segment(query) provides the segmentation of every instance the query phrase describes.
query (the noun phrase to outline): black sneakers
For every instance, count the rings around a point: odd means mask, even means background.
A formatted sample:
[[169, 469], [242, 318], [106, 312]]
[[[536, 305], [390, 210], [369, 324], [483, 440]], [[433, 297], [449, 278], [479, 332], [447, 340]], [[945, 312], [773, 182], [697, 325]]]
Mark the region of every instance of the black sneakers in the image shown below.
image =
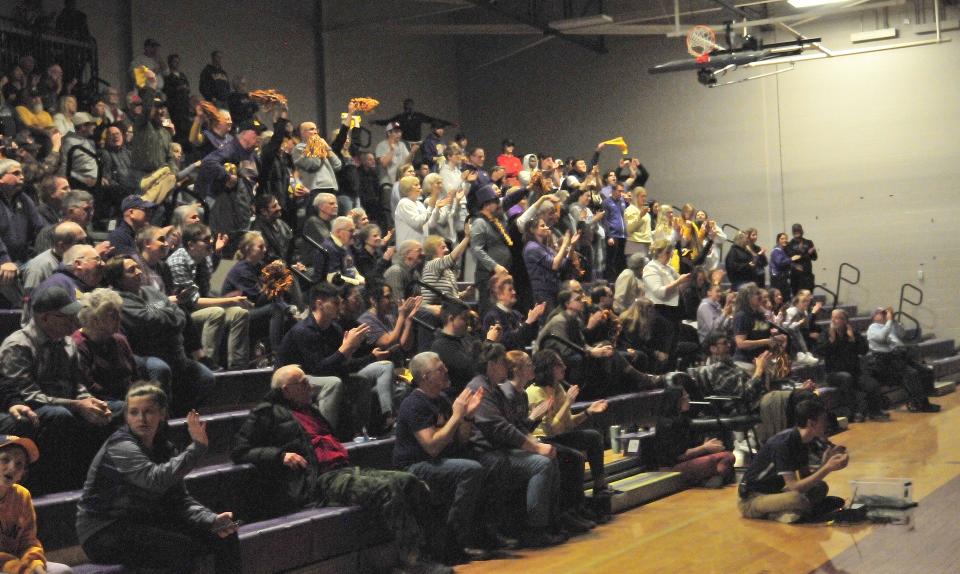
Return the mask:
[[908, 406], [908, 410], [912, 412], [933, 413], [940, 412], [941, 408], [940, 405], [935, 404], [928, 402], [926, 402], [921, 404], [911, 403]]
[[550, 532], [545, 529], [530, 529], [525, 531], [521, 537], [520, 542], [522, 546], [529, 548], [542, 548], [557, 545], [567, 541], [570, 538], [564, 534], [555, 534]]

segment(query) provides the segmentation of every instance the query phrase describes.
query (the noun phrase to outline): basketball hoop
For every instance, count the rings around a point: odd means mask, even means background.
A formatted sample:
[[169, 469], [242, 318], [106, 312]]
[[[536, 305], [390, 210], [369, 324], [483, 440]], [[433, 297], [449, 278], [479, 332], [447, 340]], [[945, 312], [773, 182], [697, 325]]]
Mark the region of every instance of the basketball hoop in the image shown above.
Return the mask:
[[716, 38], [714, 30], [708, 26], [702, 25], [696, 25], [687, 32], [686, 41], [688, 53], [696, 58], [699, 64], [709, 60], [709, 53], [721, 47], [715, 43]]

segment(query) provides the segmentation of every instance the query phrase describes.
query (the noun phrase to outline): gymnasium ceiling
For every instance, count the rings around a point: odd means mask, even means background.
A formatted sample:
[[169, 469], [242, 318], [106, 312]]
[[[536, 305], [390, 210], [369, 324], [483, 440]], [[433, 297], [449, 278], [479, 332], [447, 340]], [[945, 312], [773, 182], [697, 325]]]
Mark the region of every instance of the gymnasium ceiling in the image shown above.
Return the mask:
[[467, 35], [472, 36], [555, 37], [598, 52], [605, 52], [605, 39], [614, 36], [681, 36], [695, 24], [706, 24], [721, 32], [727, 22], [733, 22], [741, 30], [746, 22], [753, 35], [778, 24], [799, 25], [816, 19], [871, 10], [882, 10], [892, 8], [922, 9], [924, 3], [931, 4], [933, 0], [849, 0], [822, 6], [797, 9], [784, 0], [406, 0], [376, 3], [379, 18], [371, 20], [368, 11], [364, 19], [351, 18], [348, 14], [334, 12], [331, 19], [325, 18], [325, 30], [375, 27], [379, 30], [418, 35]]

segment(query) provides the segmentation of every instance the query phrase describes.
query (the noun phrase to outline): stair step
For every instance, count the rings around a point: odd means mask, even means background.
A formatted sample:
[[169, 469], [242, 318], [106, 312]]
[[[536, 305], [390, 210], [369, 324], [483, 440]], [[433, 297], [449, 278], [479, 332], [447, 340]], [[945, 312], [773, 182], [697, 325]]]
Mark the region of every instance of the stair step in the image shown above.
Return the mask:
[[[610, 483], [611, 488], [622, 491], [611, 498], [611, 508], [613, 512], [621, 512], [669, 495], [682, 490], [684, 486], [680, 473], [674, 472], [661, 472], [646, 472]], [[592, 490], [588, 490], [587, 494], [592, 494]]]
[[920, 342], [918, 348], [922, 357], [927, 360], [945, 358], [952, 356], [956, 354], [955, 344], [954, 339], [946, 338], [935, 338]]
[[948, 377], [957, 373], [960, 373], [960, 355], [954, 355], [954, 356], [937, 359], [930, 362], [934, 369], [935, 376], [939, 379]]
[[938, 381], [934, 383], [934, 396], [943, 396], [955, 392], [957, 385], [956, 381]]
[[[643, 470], [640, 457], [628, 456], [609, 461], [604, 463], [604, 470], [608, 481], [613, 481], [632, 476], [639, 473]], [[592, 486], [593, 477], [588, 465], [586, 464], [584, 485], [585, 483], [585, 490]], [[620, 455], [613, 454], [608, 448], [605, 459], [611, 456], [615, 457]]]

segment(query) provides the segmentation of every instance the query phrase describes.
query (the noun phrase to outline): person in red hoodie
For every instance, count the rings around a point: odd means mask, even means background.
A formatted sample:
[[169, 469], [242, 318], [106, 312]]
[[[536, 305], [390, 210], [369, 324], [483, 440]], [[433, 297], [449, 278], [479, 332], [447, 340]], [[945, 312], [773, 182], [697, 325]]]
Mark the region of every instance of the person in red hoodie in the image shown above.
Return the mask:
[[496, 164], [505, 168], [505, 180], [509, 187], [520, 185], [518, 174], [522, 168], [521, 159], [514, 155], [515, 146], [513, 140], [508, 138], [503, 140], [502, 145], [502, 153], [498, 156]]

